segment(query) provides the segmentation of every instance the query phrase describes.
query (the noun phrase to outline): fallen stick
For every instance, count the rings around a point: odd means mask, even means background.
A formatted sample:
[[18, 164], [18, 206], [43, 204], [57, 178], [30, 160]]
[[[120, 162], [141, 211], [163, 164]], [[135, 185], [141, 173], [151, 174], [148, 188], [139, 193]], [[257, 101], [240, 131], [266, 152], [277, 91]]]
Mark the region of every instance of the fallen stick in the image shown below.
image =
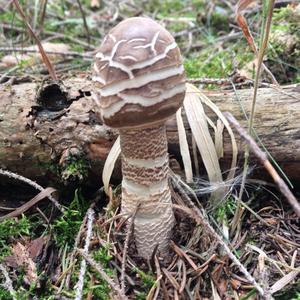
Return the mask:
[[[58, 86], [44, 85], [41, 90], [41, 83], [24, 83], [13, 85], [0, 85], [0, 97], [1, 101], [0, 112], [0, 163], [1, 167], [42, 183], [65, 181], [86, 175], [79, 173], [69, 175], [68, 162], [74, 162], [74, 158], [86, 163], [90, 182], [99, 186], [101, 174], [105, 160], [117, 136], [116, 132], [104, 126], [98, 118], [91, 95], [92, 87], [90, 80], [80, 77], [66, 80], [59, 90]], [[259, 89], [255, 127], [258, 136], [277, 162], [291, 179], [300, 180], [300, 115], [300, 97], [294, 85], [280, 89], [266, 88]], [[250, 112], [252, 89], [233, 91], [203, 91], [222, 111], [229, 111], [234, 114], [243, 127], [247, 123], [243, 111]], [[167, 129], [169, 144], [169, 151], [172, 156], [181, 161], [176, 120], [175, 117], [168, 122]], [[224, 157], [220, 159], [224, 172], [228, 167], [232, 152], [229, 136], [225, 132], [223, 140]], [[183, 122], [187, 132], [190, 149], [192, 149], [192, 138], [185, 114], [183, 114]], [[114, 176], [118, 181], [121, 177], [120, 167], [116, 166]], [[214, 113], [207, 109], [207, 116], [215, 122], [216, 118]], [[240, 155], [243, 149], [241, 140], [237, 135]]]
[[[95, 213], [93, 209], [89, 208], [86, 215], [87, 215], [87, 226], [85, 243], [83, 251], [84, 254], [88, 255], [90, 242], [92, 235], [92, 229], [94, 218]], [[82, 298], [83, 289], [84, 283], [84, 278], [86, 271], [86, 261], [83, 257], [83, 259], [81, 262], [80, 270], [78, 278], [78, 281], [76, 285], [76, 293], [75, 300], [81, 300]]]
[[95, 262], [90, 255], [83, 253], [85, 252], [81, 249], [77, 249], [77, 252], [93, 267], [110, 286], [114, 292], [118, 295], [120, 300], [128, 300], [127, 296], [125, 296], [120, 288], [114, 281], [114, 280], [107, 275], [103, 268], [100, 264]]
[[268, 159], [266, 153], [261, 150], [258, 146], [254, 140], [241, 126], [231, 113], [225, 111], [224, 115], [227, 119], [234, 127], [239, 134], [246, 142], [250, 148], [271, 176], [281, 192], [286, 198], [294, 210], [298, 217], [300, 217], [300, 205], [298, 201], [292, 193], [286, 184], [283, 180], [278, 174]]

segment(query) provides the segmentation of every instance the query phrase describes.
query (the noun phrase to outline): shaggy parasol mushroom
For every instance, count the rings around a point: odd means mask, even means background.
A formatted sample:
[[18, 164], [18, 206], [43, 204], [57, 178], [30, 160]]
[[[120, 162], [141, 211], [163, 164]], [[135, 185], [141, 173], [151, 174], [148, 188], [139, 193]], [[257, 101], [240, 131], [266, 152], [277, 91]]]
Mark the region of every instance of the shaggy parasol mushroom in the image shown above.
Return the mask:
[[102, 119], [106, 125], [118, 129], [120, 134], [123, 179], [122, 184], [122, 212], [127, 214], [132, 215], [140, 203], [134, 222], [134, 237], [139, 255], [149, 258], [157, 244], [161, 255], [165, 255], [168, 251], [168, 245], [174, 222], [170, 190], [168, 184], [168, 171], [169, 165], [165, 124], [166, 120], [176, 112], [182, 104], [185, 93], [185, 74], [179, 49], [171, 34], [156, 22], [148, 18], [134, 17], [123, 21], [113, 28], [104, 39], [95, 58], [93, 79], [95, 89], [94, 96], [97, 106], [99, 106]]

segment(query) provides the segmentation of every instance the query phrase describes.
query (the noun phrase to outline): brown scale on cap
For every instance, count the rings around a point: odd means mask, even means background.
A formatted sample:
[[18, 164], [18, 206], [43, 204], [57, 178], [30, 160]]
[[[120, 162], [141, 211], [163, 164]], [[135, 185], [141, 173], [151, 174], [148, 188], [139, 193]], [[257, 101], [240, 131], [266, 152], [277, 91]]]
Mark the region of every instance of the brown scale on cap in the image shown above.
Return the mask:
[[171, 195], [168, 184], [168, 160], [165, 122], [170, 116], [174, 115], [183, 102], [185, 91], [185, 76], [179, 49], [170, 33], [152, 19], [137, 17], [125, 20], [112, 29], [104, 39], [96, 56], [93, 68], [93, 80], [95, 84], [94, 97], [104, 123], [120, 130], [123, 178], [122, 185], [122, 211], [130, 215], [135, 211], [136, 206], [141, 203], [134, 221], [134, 232], [135, 240], [139, 254], [148, 259], [156, 245], [163, 256], [167, 253], [169, 241], [174, 223], [174, 217], [171, 204]]

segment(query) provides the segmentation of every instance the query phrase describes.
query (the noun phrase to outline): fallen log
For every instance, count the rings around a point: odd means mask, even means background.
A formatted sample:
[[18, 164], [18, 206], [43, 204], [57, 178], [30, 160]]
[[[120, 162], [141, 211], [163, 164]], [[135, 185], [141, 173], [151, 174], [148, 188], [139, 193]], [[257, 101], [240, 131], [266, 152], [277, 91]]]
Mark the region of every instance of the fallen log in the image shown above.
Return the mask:
[[[63, 180], [81, 179], [88, 175], [99, 183], [104, 162], [117, 136], [117, 132], [103, 125], [97, 117], [91, 95], [91, 82], [83, 78], [72, 78], [60, 84], [25, 83], [13, 85], [1, 85], [0, 90], [0, 167], [41, 182]], [[295, 85], [276, 89], [272, 88], [263, 88], [259, 89], [255, 120], [255, 128], [261, 141], [290, 178], [300, 180], [300, 95]], [[243, 108], [247, 114], [250, 110], [253, 89], [239, 90], [235, 93], [231, 91], [205, 91], [206, 95], [223, 111], [230, 111], [240, 121], [242, 126], [246, 126]], [[169, 122], [167, 129], [170, 146], [170, 152], [180, 161], [177, 128], [175, 119]], [[222, 160], [225, 166], [231, 155], [231, 147], [229, 138], [224, 134], [224, 156]], [[206, 110], [209, 118], [216, 121], [216, 117], [212, 111]], [[191, 141], [191, 135], [184, 115], [184, 122], [188, 132], [189, 141]], [[237, 134], [239, 152], [244, 150]], [[120, 179], [119, 167], [115, 176]]]

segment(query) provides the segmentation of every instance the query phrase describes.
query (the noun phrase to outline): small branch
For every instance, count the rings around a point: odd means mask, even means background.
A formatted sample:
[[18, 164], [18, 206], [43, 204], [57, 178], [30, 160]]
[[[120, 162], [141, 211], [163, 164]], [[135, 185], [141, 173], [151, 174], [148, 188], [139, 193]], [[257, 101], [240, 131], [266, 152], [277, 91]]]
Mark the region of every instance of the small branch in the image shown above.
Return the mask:
[[20, 206], [13, 211], [5, 215], [0, 217], [0, 222], [6, 219], [13, 218], [18, 216], [22, 214], [40, 201], [47, 197], [49, 198], [49, 194], [50, 195], [57, 190], [53, 189], [55, 188], [48, 187], [42, 191], [30, 200], [21, 206]]
[[[82, 222], [74, 242], [74, 248], [70, 256], [69, 265], [71, 266], [66, 276], [65, 283], [66, 288], [69, 289], [72, 272], [74, 268], [74, 261], [76, 253], [76, 249], [78, 248], [81, 238], [82, 235], [87, 222], [89, 210], [86, 213], [84, 218]], [[91, 210], [94, 206], [94, 204], [93, 203], [90, 207]]]
[[[88, 253], [91, 238], [92, 234], [92, 227], [94, 219], [94, 210], [91, 208], [89, 208], [87, 214], [87, 230], [86, 234], [85, 245], [83, 251], [83, 253], [87, 255]], [[80, 272], [79, 274], [78, 281], [76, 285], [77, 286], [75, 300], [81, 300], [82, 298], [82, 294], [84, 282], [84, 278], [86, 270], [86, 261], [84, 258], [81, 262]]]
[[79, 7], [80, 12], [82, 16], [84, 27], [87, 35], [87, 39], [89, 45], [90, 43], [90, 35], [89, 30], [86, 19], [85, 13], [82, 7], [80, 0], [76, 0]]
[[211, 84], [222, 85], [227, 84], [227, 85], [231, 84], [232, 80], [229, 78], [208, 78], [205, 77], [201, 78], [190, 78], [186, 80], [190, 83], [197, 84]]
[[[46, 191], [45, 190], [44, 188], [35, 182], [27, 178], [15, 173], [8, 171], [4, 170], [0, 168], [0, 175], [6, 176], [26, 183], [30, 185], [36, 189], [42, 192]], [[64, 211], [63, 207], [60, 203], [59, 205], [58, 201], [50, 194], [46, 196], [48, 197], [48, 198], [56, 207], [58, 209], [62, 212]]]
[[225, 111], [224, 115], [229, 122], [233, 125], [239, 134], [246, 142], [250, 148], [262, 164], [272, 177], [275, 182], [278, 186], [281, 192], [286, 198], [296, 213], [299, 218], [300, 216], [300, 205], [298, 201], [292, 193], [288, 187], [282, 179], [278, 174], [268, 159], [266, 153], [261, 150], [256, 143], [252, 137], [242, 128], [238, 122], [231, 113]]
[[[75, 57], [89, 58], [91, 59], [93, 58], [93, 54], [87, 53], [80, 53], [73, 51], [68, 51], [64, 52], [60, 51], [45, 51], [45, 53], [52, 55], [72, 56]], [[37, 49], [28, 49], [17, 47], [0, 47], [0, 52], [6, 52], [10, 53], [12, 52], [31, 53], [37, 53], [40, 51]]]
[[110, 286], [118, 295], [120, 300], [128, 300], [128, 298], [123, 294], [121, 289], [120, 288], [114, 281], [114, 280], [107, 275], [100, 263], [95, 262], [93, 258], [89, 255], [84, 253], [85, 252], [81, 249], [77, 249], [77, 251], [101, 276]]
[[126, 261], [128, 249], [129, 241], [131, 234], [133, 230], [134, 220], [140, 205], [140, 202], [136, 207], [135, 211], [134, 211], [128, 225], [128, 230], [126, 234], [123, 251], [121, 269], [121, 279], [120, 277], [121, 283], [121, 289], [123, 294], [125, 294], [125, 277]]
[[1, 285], [8, 290], [13, 300], [17, 300], [15, 296], [16, 296], [16, 293], [13, 287], [12, 282], [6, 269], [1, 263], [0, 265], [0, 269], [5, 279], [5, 283]]

